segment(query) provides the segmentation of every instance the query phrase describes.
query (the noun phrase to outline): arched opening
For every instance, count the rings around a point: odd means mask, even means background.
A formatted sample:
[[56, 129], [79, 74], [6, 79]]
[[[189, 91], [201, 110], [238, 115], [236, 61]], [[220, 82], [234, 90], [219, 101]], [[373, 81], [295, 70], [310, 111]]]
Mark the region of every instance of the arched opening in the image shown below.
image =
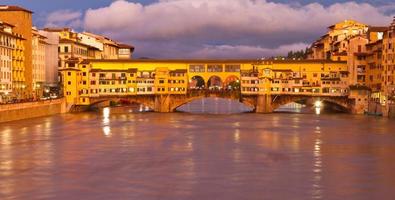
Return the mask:
[[325, 99], [313, 98], [305, 97], [303, 98], [291, 99], [287, 101], [282, 102], [279, 106], [274, 109], [274, 112], [293, 113], [305, 113], [307, 114], [312, 113], [319, 114], [342, 113], [348, 113], [350, 112], [348, 108], [335, 101]]
[[240, 81], [238, 77], [233, 75], [228, 77], [227, 77], [224, 83], [224, 88], [228, 90], [240, 90]]
[[194, 76], [194, 78], [193, 76], [189, 82], [189, 88], [192, 89], [204, 89], [205, 87], [205, 79], [204, 81], [203, 77], [199, 76]]
[[340, 104], [333, 101], [325, 100], [323, 100], [323, 106], [322, 110], [325, 112], [330, 113], [349, 113], [350, 111], [349, 109]]
[[89, 111], [99, 112], [106, 108], [111, 110], [111, 113], [119, 113], [117, 114], [124, 113], [128, 113], [149, 112], [153, 112], [152, 105], [150, 105], [145, 103], [137, 100], [124, 98], [126, 99], [111, 99], [101, 100], [91, 104], [88, 108]]
[[219, 90], [223, 88], [223, 84], [221, 78], [217, 76], [214, 76], [210, 77], [207, 83], [208, 88], [211, 90]]
[[176, 108], [176, 112], [181, 112], [197, 114], [231, 114], [251, 112], [255, 109], [244, 104], [237, 100], [224, 98], [213, 97], [209, 97], [207, 98], [203, 98], [195, 99], [180, 106]]

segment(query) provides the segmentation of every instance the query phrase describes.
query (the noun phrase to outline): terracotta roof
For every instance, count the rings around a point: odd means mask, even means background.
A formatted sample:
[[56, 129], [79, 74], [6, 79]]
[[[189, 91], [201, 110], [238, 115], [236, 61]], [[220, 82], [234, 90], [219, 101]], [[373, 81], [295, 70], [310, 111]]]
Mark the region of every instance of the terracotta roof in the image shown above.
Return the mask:
[[119, 43], [118, 46], [121, 48], [127, 48], [132, 50], [132, 52], [135, 48], [136, 47], [126, 44]]
[[366, 46], [373, 46], [378, 44], [382, 44], [383, 40], [382, 39], [375, 41], [376, 42], [366, 44]]
[[18, 39], [25, 40], [21, 35], [13, 33], [9, 33], [1, 30], [0, 31], [1, 34], [10, 36]]
[[139, 70], [136, 68], [129, 68], [124, 70], [120, 69], [93, 69], [89, 70], [92, 72], [126, 72], [131, 73], [135, 73]]
[[384, 32], [388, 30], [388, 27], [378, 27], [370, 26], [369, 28], [369, 32]]
[[55, 28], [47, 27], [49, 28], [45, 28], [42, 30], [49, 32], [55, 32], [68, 31], [72, 31], [72, 29], [67, 27], [61, 28]]
[[86, 44], [82, 43], [78, 41], [76, 41], [69, 39], [67, 39], [63, 38], [59, 40], [59, 43], [73, 43], [83, 46], [93, 49], [99, 50], [101, 50], [97, 48]]
[[0, 25], [4, 24], [7, 25], [11, 27], [15, 27], [15, 25], [8, 23], [4, 21], [0, 21]]
[[33, 13], [33, 12], [22, 7], [13, 5], [0, 5], [0, 12], [3, 11], [22, 11], [26, 12]]

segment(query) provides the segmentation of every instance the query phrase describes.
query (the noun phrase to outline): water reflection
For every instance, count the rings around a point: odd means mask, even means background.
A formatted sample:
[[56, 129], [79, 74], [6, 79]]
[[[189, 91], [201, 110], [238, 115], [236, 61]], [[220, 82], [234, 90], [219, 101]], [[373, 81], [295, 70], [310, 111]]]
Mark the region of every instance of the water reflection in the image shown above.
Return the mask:
[[212, 97], [208, 98], [203, 98], [195, 100], [178, 108], [177, 111], [183, 112], [194, 113], [198, 113], [219, 114], [231, 114], [236, 113], [251, 112], [253, 109], [235, 100], [219, 98], [215, 97]]
[[231, 115], [194, 115], [179, 113], [167, 114], [147, 113], [141, 114], [115, 113], [109, 109], [104, 109], [100, 115], [90, 113], [62, 115], [0, 124], [0, 199], [170, 199], [271, 199], [394, 199], [395, 162], [392, 155], [395, 150], [394, 121], [381, 118], [341, 115], [295, 115], [273, 114], [267, 115], [253, 114]]

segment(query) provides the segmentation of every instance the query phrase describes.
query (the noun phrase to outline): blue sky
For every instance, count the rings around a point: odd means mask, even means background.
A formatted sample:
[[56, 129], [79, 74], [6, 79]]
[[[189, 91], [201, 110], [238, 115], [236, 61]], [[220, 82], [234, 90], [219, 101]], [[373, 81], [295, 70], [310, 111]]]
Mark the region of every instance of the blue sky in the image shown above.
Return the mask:
[[395, 14], [395, 2], [391, 0], [365, 0], [361, 1], [329, 0], [314, 1], [308, 0], [276, 0], [272, 1], [258, 0], [162, 0], [121, 0], [117, 1], [109, 0], [1, 0], [1, 4], [12, 4], [22, 6], [35, 12], [33, 19], [34, 24], [39, 27], [50, 26], [68, 26], [80, 31], [84, 30], [106, 35], [121, 42], [133, 44], [136, 48], [136, 57], [186, 57], [203, 58], [214, 57], [251, 58], [271, 56], [285, 53], [290, 50], [296, 50], [303, 49], [326, 31], [326, 27], [334, 23], [347, 19], [353, 19], [371, 25], [388, 25]]

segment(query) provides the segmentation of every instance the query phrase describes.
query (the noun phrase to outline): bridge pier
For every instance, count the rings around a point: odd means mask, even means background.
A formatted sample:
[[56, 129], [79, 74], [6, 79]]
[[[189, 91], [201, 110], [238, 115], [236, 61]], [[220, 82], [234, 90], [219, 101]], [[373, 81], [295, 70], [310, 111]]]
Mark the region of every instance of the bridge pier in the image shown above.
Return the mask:
[[154, 110], [155, 112], [164, 113], [169, 113], [174, 111], [171, 109], [170, 103], [171, 99], [170, 95], [158, 95], [156, 96], [155, 97]]
[[256, 107], [255, 112], [258, 113], [272, 113], [273, 111], [272, 104], [271, 106], [272, 100], [272, 99], [271, 95], [266, 94], [264, 95], [259, 95], [257, 96]]

